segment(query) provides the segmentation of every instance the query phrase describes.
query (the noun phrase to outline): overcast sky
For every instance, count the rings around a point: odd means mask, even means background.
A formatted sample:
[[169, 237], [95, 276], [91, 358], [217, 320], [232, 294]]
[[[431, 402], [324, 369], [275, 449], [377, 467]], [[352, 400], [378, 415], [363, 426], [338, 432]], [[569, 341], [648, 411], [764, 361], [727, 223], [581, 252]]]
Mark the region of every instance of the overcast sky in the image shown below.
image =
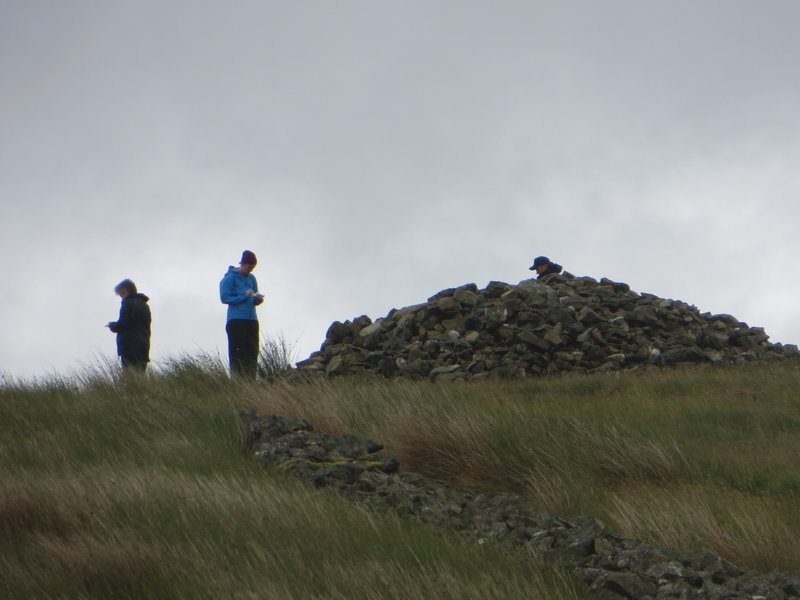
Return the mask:
[[112, 288], [128, 276], [152, 299], [154, 364], [180, 354], [226, 353], [225, 308], [218, 299], [218, 281], [246, 248], [259, 255], [256, 277], [267, 300], [259, 309], [262, 334], [283, 337], [301, 360], [318, 348], [330, 323], [366, 314], [373, 319], [458, 284], [527, 280], [532, 258], [545, 253], [572, 273], [627, 282], [634, 290], [686, 301], [704, 311], [732, 314], [787, 344], [800, 342], [798, 217], [800, 213], [800, 3], [793, 0], [561, 0], [293, 0], [185, 0], [0, 0], [0, 248], [5, 268], [0, 287], [0, 372], [16, 378], [64, 373], [115, 355], [114, 337], [103, 325], [117, 318], [120, 303]]

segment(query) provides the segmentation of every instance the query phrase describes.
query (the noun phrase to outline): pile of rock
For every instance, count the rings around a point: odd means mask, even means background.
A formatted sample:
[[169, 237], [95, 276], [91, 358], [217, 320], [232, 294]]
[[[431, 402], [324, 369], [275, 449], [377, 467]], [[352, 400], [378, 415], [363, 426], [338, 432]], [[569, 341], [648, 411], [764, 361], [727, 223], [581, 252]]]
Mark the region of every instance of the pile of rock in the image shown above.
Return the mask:
[[781, 358], [800, 355], [796, 345], [771, 344], [763, 328], [750, 326], [729, 315], [702, 313], [695, 307], [683, 302], [632, 291], [627, 284], [566, 274], [548, 276], [540, 280], [527, 280], [515, 285], [493, 281], [481, 290], [474, 283], [436, 293], [424, 303], [390, 311], [387, 316], [373, 321], [365, 315], [350, 321], [332, 323], [320, 350], [296, 365], [301, 372], [322, 372], [330, 376], [373, 372], [388, 377], [430, 378], [440, 380], [506, 378], [572, 372], [596, 372], [652, 365], [662, 366], [698, 362], [716, 363]]
[[257, 460], [269, 467], [279, 467], [315, 487], [327, 487], [376, 510], [393, 510], [411, 518], [456, 532], [479, 543], [495, 543], [510, 547], [524, 547], [542, 556], [557, 559], [570, 567], [596, 597], [607, 600], [642, 599], [786, 600], [800, 597], [800, 578], [791, 574], [747, 572], [716, 555], [683, 552], [613, 535], [600, 522], [587, 517], [558, 515], [536, 511], [519, 497], [501, 494], [476, 494], [447, 487], [417, 474], [400, 472], [398, 460], [382, 455], [382, 445], [354, 434], [335, 436], [315, 431], [304, 419], [244, 414], [248, 446]]

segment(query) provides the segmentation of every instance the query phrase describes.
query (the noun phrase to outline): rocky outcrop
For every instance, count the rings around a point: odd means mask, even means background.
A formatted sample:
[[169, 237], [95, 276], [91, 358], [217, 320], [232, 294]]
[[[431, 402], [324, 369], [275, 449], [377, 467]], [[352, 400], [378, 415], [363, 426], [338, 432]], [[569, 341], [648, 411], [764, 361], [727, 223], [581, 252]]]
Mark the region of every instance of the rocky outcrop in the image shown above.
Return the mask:
[[375, 509], [396, 511], [411, 518], [457, 532], [478, 543], [495, 543], [510, 547], [524, 547], [544, 557], [550, 557], [567, 565], [588, 588], [593, 596], [607, 600], [671, 599], [786, 600], [800, 597], [800, 577], [789, 574], [747, 572], [716, 555], [683, 552], [616, 536], [596, 520], [586, 517], [542, 513], [525, 504], [519, 497], [500, 494], [476, 494], [447, 487], [417, 474], [400, 472], [398, 461], [384, 455], [382, 445], [354, 434], [335, 436], [316, 431], [303, 419], [251, 414], [244, 415], [247, 442], [255, 458], [266, 466], [279, 468], [318, 488], [331, 488], [351, 499]]
[[684, 302], [633, 292], [627, 284], [565, 274], [523, 281], [516, 285], [493, 281], [481, 290], [474, 283], [439, 292], [421, 304], [393, 310], [373, 322], [367, 315], [343, 322], [333, 322], [319, 351], [297, 364], [299, 372], [331, 375], [370, 373], [391, 377], [428, 378], [435, 380], [472, 380], [546, 375], [567, 372], [594, 372], [689, 363], [719, 363], [774, 359], [800, 355], [796, 345], [771, 344], [763, 328], [751, 327], [730, 315], [704, 313]]

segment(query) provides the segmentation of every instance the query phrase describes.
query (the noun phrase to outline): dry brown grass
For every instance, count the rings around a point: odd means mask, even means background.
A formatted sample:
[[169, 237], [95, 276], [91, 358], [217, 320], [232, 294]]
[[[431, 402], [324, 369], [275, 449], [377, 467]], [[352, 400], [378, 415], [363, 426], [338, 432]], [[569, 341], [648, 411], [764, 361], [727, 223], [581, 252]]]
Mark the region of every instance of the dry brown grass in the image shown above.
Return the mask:
[[[330, 598], [427, 598], [431, 588], [443, 598], [525, 598], [540, 588], [547, 597], [577, 599], [568, 579], [553, 573], [554, 567], [528, 564], [524, 558], [489, 552], [452, 536], [403, 523], [397, 516], [369, 513], [337, 497], [303, 487], [280, 476], [268, 477], [245, 458], [235, 413], [227, 400], [199, 396], [180, 398], [173, 387], [160, 391], [156, 382], [142, 379], [116, 389], [36, 404], [32, 394], [0, 397], [0, 409], [15, 416], [0, 423], [7, 443], [0, 457], [0, 597], [12, 599], [231, 598], [253, 599]], [[276, 385], [274, 406], [289, 409], [289, 400]], [[345, 414], [327, 422], [348, 431]], [[253, 394], [255, 386], [234, 387], [234, 393]], [[33, 431], [41, 444], [29, 443]], [[319, 405], [334, 407], [328, 399]]]
[[[793, 546], [800, 533], [800, 519], [785, 508], [800, 501], [800, 408], [795, 391], [800, 384], [800, 370], [792, 363], [776, 365], [750, 365], [736, 369], [698, 368], [657, 373], [443, 386], [422, 382], [328, 381], [302, 386], [255, 389], [250, 401], [260, 410], [302, 415], [320, 428], [333, 432], [356, 431], [384, 443], [388, 451], [399, 458], [402, 467], [471, 490], [518, 493], [542, 510], [590, 514], [648, 541], [681, 547], [713, 549], [741, 566], [762, 569], [770, 564], [800, 573], [800, 554]], [[657, 490], [643, 495], [636, 490]]]
[[[334, 433], [356, 432], [380, 442], [409, 469], [470, 490], [519, 493], [539, 509], [596, 516], [619, 533], [683, 549], [712, 550], [744, 568], [800, 570], [798, 498], [800, 491], [800, 405], [797, 401], [800, 373], [790, 366], [764, 365], [738, 370], [699, 369], [659, 374], [449, 385], [369, 380], [322, 381], [311, 384], [249, 384], [218, 377], [195, 365], [179, 365], [173, 375], [126, 379], [117, 383], [84, 381], [78, 385], [0, 391], [0, 591], [17, 590], [10, 598], [142, 598], [155, 589], [159, 598], [324, 598], [421, 597], [430, 588], [446, 598], [474, 597], [471, 590], [482, 590], [486, 598], [531, 597], [539, 579], [547, 580], [547, 597], [576, 597], [551, 569], [542, 571], [527, 558], [496, 557], [386, 515], [374, 516], [332, 497], [266, 478], [245, 460], [236, 412], [247, 409], [306, 418], [318, 429]], [[505, 574], [500, 585], [486, 571]]]
[[158, 558], [148, 544], [139, 538], [137, 530], [115, 524], [112, 513], [112, 496], [95, 485], [92, 479], [51, 476], [31, 478], [5, 473], [0, 491], [0, 533], [5, 541], [14, 540], [24, 547], [23, 560], [4, 557], [0, 582], [20, 595], [51, 597], [60, 590], [81, 590], [87, 593], [112, 587], [130, 586], [157, 571]]
[[538, 461], [529, 471], [522, 481], [523, 489], [522, 495], [530, 501], [532, 505], [543, 511], [560, 513], [573, 511], [575, 507], [575, 498], [572, 492], [574, 486], [565, 474], [564, 469], [546, 461]]
[[666, 487], [640, 485], [624, 488], [611, 495], [611, 518], [614, 529], [626, 536], [652, 540], [669, 547], [700, 550], [720, 555], [737, 564], [764, 571], [777, 569], [797, 572], [798, 568], [796, 537], [787, 524], [787, 518], [795, 509], [795, 503], [787, 499], [754, 498], [740, 492], [712, 490], [705, 486], [689, 485]]
[[583, 439], [584, 451], [601, 475], [623, 485], [632, 482], [650, 482], [663, 485], [680, 480], [686, 468], [686, 460], [677, 444], [671, 442], [668, 447], [662, 442], [647, 438], [640, 434], [623, 430], [618, 427], [610, 427], [599, 430], [582, 427], [579, 436]]
[[479, 491], [489, 490], [503, 481], [507, 486], [510, 482], [502, 476], [503, 461], [490, 447], [488, 443], [491, 428], [485, 420], [474, 414], [453, 415], [447, 420], [428, 419], [411, 409], [398, 406], [393, 412], [394, 432], [386, 442], [399, 457], [404, 469], [461, 487]]

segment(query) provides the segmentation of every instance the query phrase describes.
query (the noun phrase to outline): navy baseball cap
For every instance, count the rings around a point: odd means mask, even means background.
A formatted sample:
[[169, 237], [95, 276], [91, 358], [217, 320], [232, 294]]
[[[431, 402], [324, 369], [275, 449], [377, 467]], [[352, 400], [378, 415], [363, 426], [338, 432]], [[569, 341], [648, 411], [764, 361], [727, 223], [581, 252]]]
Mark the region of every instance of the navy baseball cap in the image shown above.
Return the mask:
[[534, 270], [538, 267], [542, 265], [546, 265], [551, 263], [550, 259], [545, 256], [540, 256], [535, 258], [533, 264], [528, 270]]

